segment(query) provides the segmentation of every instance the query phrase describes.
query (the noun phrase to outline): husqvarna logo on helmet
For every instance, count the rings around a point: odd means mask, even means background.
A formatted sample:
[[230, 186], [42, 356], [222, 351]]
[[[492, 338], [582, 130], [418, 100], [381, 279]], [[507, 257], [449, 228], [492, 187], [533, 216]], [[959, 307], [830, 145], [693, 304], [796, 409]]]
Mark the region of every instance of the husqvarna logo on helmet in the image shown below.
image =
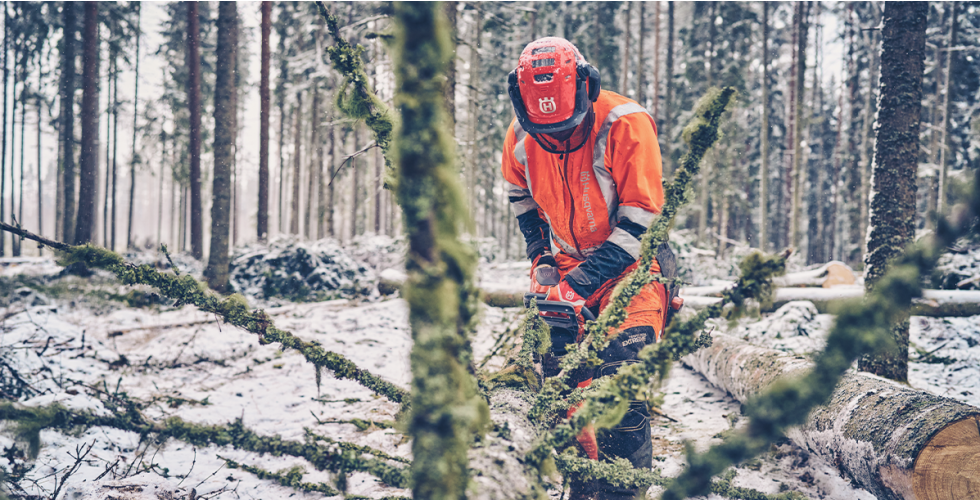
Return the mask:
[[544, 97], [539, 99], [539, 108], [542, 113], [552, 113], [556, 111], [557, 107], [554, 101], [554, 97]]

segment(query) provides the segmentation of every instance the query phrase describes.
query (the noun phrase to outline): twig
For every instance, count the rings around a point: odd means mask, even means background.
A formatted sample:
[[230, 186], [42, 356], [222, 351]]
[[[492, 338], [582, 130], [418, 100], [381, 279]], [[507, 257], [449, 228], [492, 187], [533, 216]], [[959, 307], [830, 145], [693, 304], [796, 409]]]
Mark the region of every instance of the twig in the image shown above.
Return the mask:
[[360, 150], [349, 155], [345, 156], [344, 160], [340, 166], [333, 172], [326, 186], [329, 187], [342, 170], [349, 164], [352, 164], [353, 159], [365, 153], [372, 148], [379, 147], [375, 141], [373, 141]]
[[92, 449], [94, 446], [95, 440], [89, 444], [87, 450], [84, 443], [76, 446], [76, 455], [73, 457], [69, 451], [69, 456], [75, 459], [74, 463], [62, 477], [60, 482], [60, 484], [56, 476], [55, 481], [55, 489], [51, 496], [51, 500], [57, 500], [58, 495], [70, 476], [76, 472], [80, 467], [82, 462]]
[[192, 461], [192, 463], [189, 470], [180, 481], [177, 485], [178, 488], [186, 478], [189, 477], [193, 470], [196, 463], [196, 447], [193, 447], [193, 451], [194, 455]]
[[19, 226], [14, 226], [0, 221], [0, 229], [20, 236], [27, 239], [32, 240], [55, 249], [63, 251], [68, 251], [72, 248], [71, 245], [48, 239], [30, 232], [21, 228]]

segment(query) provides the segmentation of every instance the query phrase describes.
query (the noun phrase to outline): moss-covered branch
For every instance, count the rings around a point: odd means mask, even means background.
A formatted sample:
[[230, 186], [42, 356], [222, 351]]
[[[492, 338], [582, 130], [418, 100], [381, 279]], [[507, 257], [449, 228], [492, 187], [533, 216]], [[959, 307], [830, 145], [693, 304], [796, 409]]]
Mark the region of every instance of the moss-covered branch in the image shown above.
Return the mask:
[[361, 55], [364, 49], [361, 45], [351, 45], [340, 33], [340, 26], [338, 17], [331, 15], [323, 1], [317, 1], [316, 5], [335, 44], [326, 49], [334, 68], [345, 78], [336, 97], [336, 106], [348, 116], [356, 120], [363, 119], [374, 134], [376, 144], [382, 149], [386, 167], [385, 188], [392, 189], [393, 170], [390, 158], [390, 150], [395, 122], [390, 110], [372, 90], [369, 86], [370, 79], [365, 71]]
[[163, 296], [176, 301], [178, 305], [191, 304], [206, 312], [213, 313], [228, 323], [260, 336], [259, 341], [263, 344], [277, 343], [284, 349], [294, 349], [302, 353], [306, 360], [315, 365], [318, 387], [322, 368], [329, 369], [336, 377], [355, 381], [374, 392], [400, 404], [407, 401], [406, 391], [364, 369], [359, 368], [343, 355], [325, 350], [317, 343], [303, 340], [286, 331], [277, 328], [268, 314], [260, 309], [250, 310], [244, 297], [236, 294], [223, 298], [209, 290], [206, 284], [196, 280], [191, 276], [162, 273], [148, 265], [135, 265], [127, 262], [117, 253], [90, 245], [73, 246], [50, 240], [1, 222], [0, 229], [5, 230], [62, 251], [65, 265], [77, 262], [93, 267], [110, 271], [123, 283], [129, 285], [141, 284], [153, 287]]
[[468, 371], [473, 360], [468, 338], [479, 297], [472, 278], [476, 260], [473, 250], [459, 240], [460, 215], [467, 213], [453, 162], [453, 143], [444, 106], [445, 71], [453, 53], [442, 6], [431, 2], [397, 2], [393, 4], [394, 20], [393, 64], [397, 85], [396, 102], [401, 120], [396, 143], [397, 192], [409, 243], [406, 267], [408, 278], [403, 291], [410, 309], [409, 318], [414, 342], [411, 354], [412, 386], [412, 410], [408, 427], [413, 445], [412, 481], [414, 498], [436, 500], [465, 498], [469, 480], [467, 450], [489, 422], [489, 409], [477, 390], [476, 378]]
[[41, 430], [50, 429], [65, 431], [95, 427], [109, 427], [137, 433], [143, 436], [153, 436], [160, 442], [173, 438], [199, 446], [227, 446], [260, 454], [285, 455], [303, 458], [311, 463], [316, 469], [342, 474], [355, 471], [365, 472], [374, 475], [386, 484], [397, 487], [408, 487], [407, 469], [392, 466], [377, 458], [362, 458], [363, 450], [334, 442], [321, 444], [322, 439], [308, 439], [302, 442], [285, 440], [277, 436], [262, 436], [245, 427], [240, 419], [228, 424], [209, 425], [192, 423], [173, 416], [161, 422], [152, 422], [144, 418], [135, 406], [127, 405], [122, 410], [105, 415], [71, 411], [58, 404], [37, 408], [24, 408], [8, 402], [0, 403], [0, 421], [11, 421], [16, 423], [15, 430], [17, 437], [29, 443], [32, 453], [36, 455], [40, 442], [39, 434]]
[[[219, 456], [230, 469], [238, 469], [250, 473], [261, 479], [274, 481], [280, 485], [312, 493], [320, 493], [326, 496], [338, 496], [342, 493], [326, 483], [311, 483], [302, 481], [302, 477], [307, 472], [300, 466], [295, 466], [291, 468], [273, 472], [258, 467], [240, 463], [230, 459]], [[371, 497], [343, 494], [344, 500], [367, 500]], [[398, 496], [385, 496], [378, 500], [411, 500], [407, 497]]]

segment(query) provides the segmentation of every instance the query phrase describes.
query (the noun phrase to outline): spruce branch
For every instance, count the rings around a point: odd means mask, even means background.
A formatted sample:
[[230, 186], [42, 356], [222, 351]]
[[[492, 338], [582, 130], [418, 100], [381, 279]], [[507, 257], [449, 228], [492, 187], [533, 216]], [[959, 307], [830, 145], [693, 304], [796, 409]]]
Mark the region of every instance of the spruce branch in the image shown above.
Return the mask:
[[385, 161], [386, 173], [384, 181], [385, 188], [394, 189], [394, 171], [390, 157], [390, 152], [395, 124], [391, 111], [369, 86], [370, 79], [365, 71], [361, 55], [364, 49], [361, 45], [353, 45], [342, 36], [338, 18], [330, 13], [323, 1], [316, 1], [317, 8], [326, 25], [328, 31], [335, 44], [326, 49], [334, 68], [345, 78], [336, 97], [337, 108], [354, 120], [363, 120], [375, 135], [375, 144], [381, 148]]
[[154, 288], [163, 296], [183, 304], [193, 304], [201, 310], [219, 316], [223, 321], [258, 335], [260, 344], [278, 343], [284, 349], [294, 349], [302, 353], [306, 360], [315, 365], [318, 388], [321, 369], [328, 368], [336, 377], [355, 381], [394, 402], [407, 403], [406, 391], [368, 371], [357, 367], [353, 362], [340, 354], [325, 350], [317, 343], [300, 339], [289, 332], [276, 327], [268, 313], [259, 309], [250, 310], [245, 298], [240, 293], [222, 298], [208, 289], [207, 285], [186, 274], [179, 276], [160, 272], [148, 265], [137, 265], [128, 263], [117, 253], [87, 244], [76, 246], [47, 239], [22, 229], [0, 222], [0, 229], [11, 232], [54, 248], [64, 253], [65, 264], [80, 262], [92, 267], [108, 270], [126, 285], [143, 284]]

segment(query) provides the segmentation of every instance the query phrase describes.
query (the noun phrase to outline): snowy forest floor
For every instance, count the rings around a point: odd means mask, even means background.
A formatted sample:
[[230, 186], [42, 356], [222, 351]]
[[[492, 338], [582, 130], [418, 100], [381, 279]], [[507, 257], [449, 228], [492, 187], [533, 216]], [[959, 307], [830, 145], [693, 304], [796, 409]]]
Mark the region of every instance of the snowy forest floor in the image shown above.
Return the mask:
[[[154, 402], [145, 413], [154, 420], [174, 416], [198, 423], [228, 423], [238, 418], [258, 433], [302, 441], [306, 428], [331, 438], [374, 447], [395, 456], [410, 457], [410, 443], [397, 430], [342, 423], [356, 418], [391, 422], [399, 408], [357, 384], [325, 375], [318, 393], [313, 369], [299, 354], [259, 345], [256, 336], [217, 321], [192, 307], [172, 308], [138, 287], [123, 287], [103, 273], [88, 277], [67, 275], [51, 258], [0, 259], [0, 389], [3, 395], [33, 407], [57, 401], [70, 408], [105, 412], [98, 393], [119, 394]], [[227, 448], [199, 448], [174, 440], [158, 445], [126, 431], [95, 427], [75, 434], [43, 431], [41, 453], [19, 485], [25, 494], [48, 498], [67, 468], [72, 465], [79, 446], [94, 446], [62, 490], [66, 499], [186, 498], [193, 488], [198, 498], [320, 498], [227, 467], [224, 458], [274, 471], [300, 466], [306, 471], [304, 481], [328, 481], [328, 477], [300, 459], [259, 455]], [[342, 249], [330, 243], [300, 245], [321, 282], [338, 273], [336, 299], [316, 302], [291, 302], [262, 295], [274, 289], [257, 277], [271, 279], [269, 269], [241, 269], [239, 281], [252, 302], [268, 309], [278, 326], [348, 357], [357, 364], [407, 389], [410, 378], [408, 355], [411, 345], [406, 302], [367, 290], [362, 284], [392, 265], [398, 244], [381, 239]], [[653, 416], [654, 465], [666, 476], [677, 475], [684, 466], [684, 441], [691, 441], [700, 450], [720, 441], [727, 429], [744, 424], [739, 403], [678, 362], [658, 392], [664, 416]], [[980, 406], [980, 318], [912, 318], [911, 386]], [[813, 499], [874, 499], [869, 493], [852, 488], [834, 467], [786, 441], [763, 456], [735, 468], [734, 485], [772, 493], [795, 490]], [[713, 326], [752, 342], [804, 356], [819, 349], [833, 319], [806, 302], [791, 302], [771, 314]], [[517, 325], [521, 310], [484, 307], [473, 344], [477, 361], [485, 358], [499, 335]], [[699, 281], [724, 278], [736, 271], [737, 257], [719, 260], [687, 247], [678, 254]], [[521, 287], [527, 278], [527, 263], [482, 263], [480, 273], [483, 288]], [[349, 479], [349, 494], [369, 496], [406, 495], [410, 492], [386, 487], [367, 474], [355, 473]], [[236, 252], [237, 263], [262, 254], [284, 257], [293, 246], [280, 241], [269, 248], [249, 247]], [[6, 450], [0, 465], [8, 471], [23, 460]], [[181, 256], [177, 266], [197, 274], [201, 266]], [[15, 445], [7, 434], [0, 434], [0, 451]], [[660, 488], [652, 487], [648, 495], [655, 498]], [[148, 253], [130, 257], [153, 260]]]

